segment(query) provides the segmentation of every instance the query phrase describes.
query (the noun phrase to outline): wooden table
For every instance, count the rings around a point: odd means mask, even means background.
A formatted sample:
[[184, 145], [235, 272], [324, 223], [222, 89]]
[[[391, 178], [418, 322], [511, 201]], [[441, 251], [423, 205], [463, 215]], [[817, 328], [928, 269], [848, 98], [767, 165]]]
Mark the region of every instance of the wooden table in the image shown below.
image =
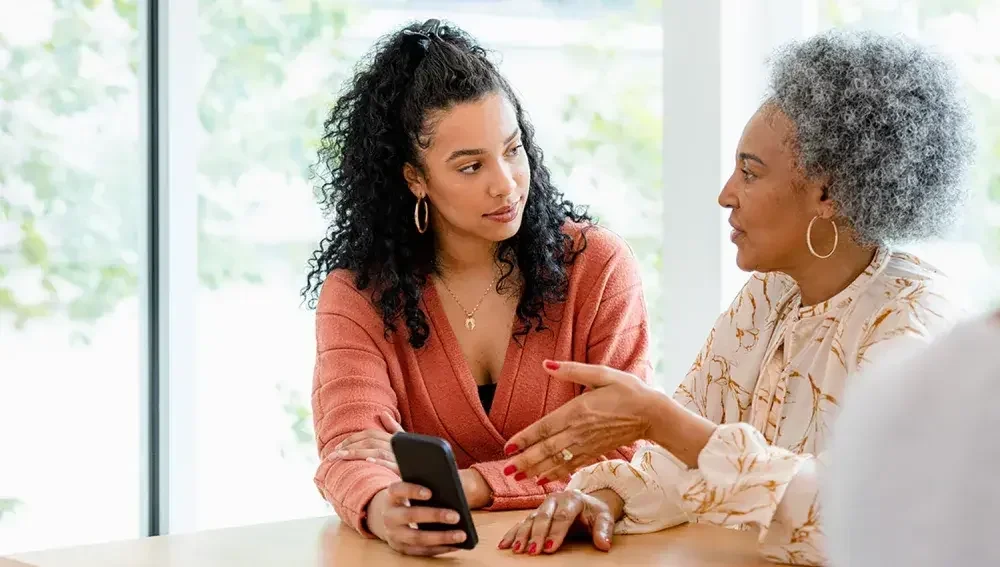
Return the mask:
[[775, 567], [755, 555], [755, 534], [704, 525], [690, 525], [641, 536], [615, 536], [611, 553], [596, 552], [589, 543], [571, 543], [555, 554], [533, 557], [498, 551], [495, 546], [508, 528], [525, 516], [522, 512], [475, 513], [479, 543], [475, 550], [457, 552], [434, 559], [404, 557], [394, 552], [381, 542], [364, 539], [335, 518], [317, 518], [210, 531], [23, 554], [0, 560], [0, 567], [171, 567], [341, 566], [416, 565], [462, 566], [467, 565], [544, 565], [548, 567], [579, 566], [591, 564], [644, 565], [699, 567]]

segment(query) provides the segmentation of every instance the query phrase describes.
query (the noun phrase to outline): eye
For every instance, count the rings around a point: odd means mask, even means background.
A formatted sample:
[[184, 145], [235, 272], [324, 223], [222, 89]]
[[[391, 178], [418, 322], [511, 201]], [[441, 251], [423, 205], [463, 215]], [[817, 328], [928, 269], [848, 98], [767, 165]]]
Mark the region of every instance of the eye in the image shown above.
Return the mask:
[[507, 153], [508, 157], [515, 157], [521, 153], [521, 149], [523, 148], [523, 144], [518, 144], [510, 149]]
[[742, 168], [741, 170], [745, 182], [750, 182], [756, 179], [758, 177], [746, 168]]
[[463, 167], [458, 170], [460, 173], [469, 174], [473, 174], [477, 172], [482, 166], [482, 164], [478, 162], [474, 162]]

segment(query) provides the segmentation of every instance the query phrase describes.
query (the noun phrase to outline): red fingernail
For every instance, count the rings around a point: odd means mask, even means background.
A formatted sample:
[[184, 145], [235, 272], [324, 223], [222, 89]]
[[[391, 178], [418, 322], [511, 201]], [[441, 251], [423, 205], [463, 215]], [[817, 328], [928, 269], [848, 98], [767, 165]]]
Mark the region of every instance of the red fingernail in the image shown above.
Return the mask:
[[547, 478], [541, 477], [537, 482], [538, 486], [543, 486], [550, 482]]
[[513, 444], [509, 444], [504, 448], [505, 455], [509, 456], [515, 454], [518, 450], [517, 446]]
[[544, 548], [546, 551], [551, 550], [554, 544], [553, 540], [547, 540], [544, 545]]
[[518, 472], [514, 477], [515, 482], [516, 481], [521, 481], [525, 479], [526, 478], [526, 474], [522, 472]]
[[521, 546], [521, 542], [516, 542], [513, 547], [513, 549], [515, 552], [519, 551]]
[[557, 362], [549, 360], [546, 360], [544, 363], [545, 368], [554, 371], [558, 370], [560, 368], [560, 364]]
[[515, 473], [517, 468], [513, 465], [509, 465], [503, 470], [503, 474], [506, 476], [510, 476], [510, 475]]
[[530, 554], [535, 554], [537, 550], [537, 544], [533, 542], [530, 546], [528, 552]]

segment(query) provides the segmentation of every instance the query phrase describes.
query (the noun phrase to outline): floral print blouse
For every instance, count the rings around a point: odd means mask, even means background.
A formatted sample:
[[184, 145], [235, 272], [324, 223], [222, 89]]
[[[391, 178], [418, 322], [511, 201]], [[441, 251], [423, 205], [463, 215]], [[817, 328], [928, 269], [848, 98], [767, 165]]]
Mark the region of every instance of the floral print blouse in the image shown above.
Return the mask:
[[611, 488], [624, 499], [624, 517], [614, 526], [617, 534], [647, 533], [691, 521], [743, 528], [758, 528], [761, 553], [775, 562], [814, 565], [827, 563], [816, 479], [828, 459], [829, 434], [850, 376], [897, 351], [921, 345], [952, 327], [960, 311], [948, 300], [942, 273], [911, 255], [880, 249], [867, 269], [843, 291], [818, 305], [802, 306], [797, 286], [791, 278], [781, 273], [754, 274], [716, 324], [674, 397], [680, 404], [720, 425], [698, 457], [698, 469], [689, 469], [666, 450], [651, 443], [630, 461], [606, 461], [577, 471], [567, 488], [588, 492]]

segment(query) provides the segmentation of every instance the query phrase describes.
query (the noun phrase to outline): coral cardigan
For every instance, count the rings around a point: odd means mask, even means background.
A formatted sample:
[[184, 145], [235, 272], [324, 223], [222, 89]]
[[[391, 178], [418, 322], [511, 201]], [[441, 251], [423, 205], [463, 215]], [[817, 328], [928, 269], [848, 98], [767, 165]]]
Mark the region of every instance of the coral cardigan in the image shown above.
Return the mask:
[[[416, 350], [407, 342], [405, 329], [386, 338], [382, 320], [371, 301], [370, 290], [358, 291], [350, 272], [333, 271], [323, 285], [317, 309], [317, 350], [312, 398], [314, 422], [321, 462], [314, 479], [324, 498], [332, 504], [340, 518], [363, 534], [370, 535], [364, 523], [367, 505], [376, 493], [399, 479], [395, 473], [377, 464], [330, 458], [335, 446], [346, 436], [365, 429], [382, 427], [377, 416], [387, 409], [407, 431], [441, 437], [451, 444], [459, 468], [475, 468], [492, 488], [493, 498], [487, 510], [522, 509], [537, 507], [548, 493], [562, 490], [566, 484], [554, 481], [541, 488], [530, 479], [518, 483], [502, 474], [506, 439], [584, 391], [581, 386], [550, 379], [542, 370], [543, 359], [583, 361], [622, 369], [648, 380], [651, 373], [648, 358], [648, 326], [638, 267], [625, 241], [597, 226], [586, 231], [587, 247], [570, 267], [566, 302], [546, 307], [546, 329], [510, 340], [490, 412], [486, 413], [479, 400], [477, 387], [433, 285], [424, 287], [420, 304], [428, 318], [431, 333], [425, 345]], [[627, 446], [607, 455], [613, 459], [631, 459], [637, 446]], [[568, 223], [564, 230], [579, 242], [582, 226]]]

